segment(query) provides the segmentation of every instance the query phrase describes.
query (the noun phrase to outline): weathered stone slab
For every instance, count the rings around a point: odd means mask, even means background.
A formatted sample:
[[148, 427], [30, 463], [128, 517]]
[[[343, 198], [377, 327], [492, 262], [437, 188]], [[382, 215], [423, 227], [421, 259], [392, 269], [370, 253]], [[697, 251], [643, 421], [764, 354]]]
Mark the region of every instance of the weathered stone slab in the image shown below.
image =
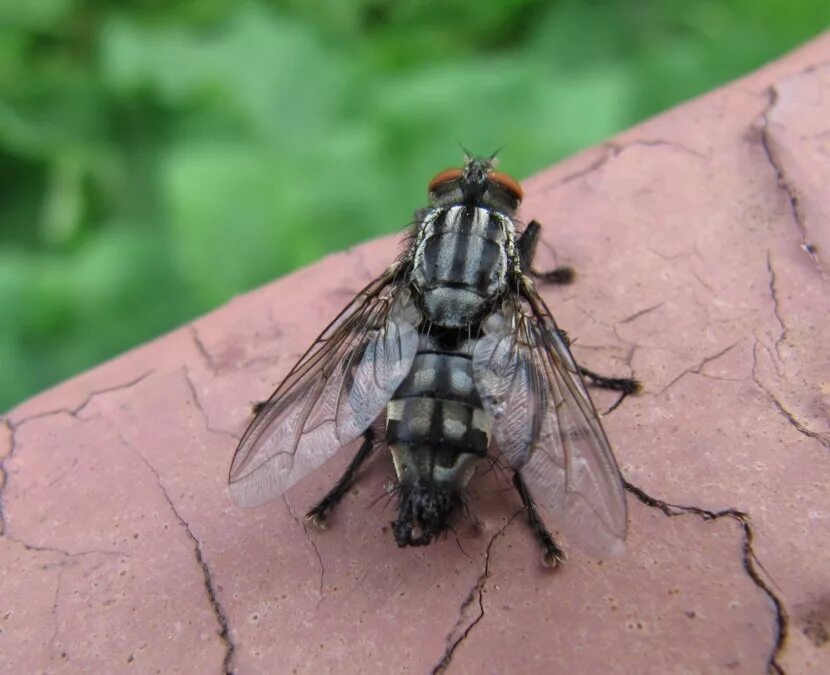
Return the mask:
[[[0, 539], [0, 672], [119, 672], [133, 666], [139, 672], [441, 672], [695, 673], [830, 672], [830, 224], [830, 34], [757, 73], [663, 115], [527, 180], [523, 216], [545, 223], [539, 265], [573, 264], [579, 272], [575, 285], [544, 290], [558, 321], [573, 336], [576, 358], [596, 371], [638, 376], [646, 390], [606, 416], [606, 426], [630, 484], [630, 540], [622, 558], [599, 564], [572, 550], [570, 562], [555, 574], [545, 570], [507, 481], [495, 472], [477, 476], [470, 499], [478, 525], [465, 521], [448, 538], [422, 550], [398, 550], [387, 527], [393, 515], [382, 499], [393, 468], [385, 455], [374, 461], [323, 532], [306, 527], [300, 515], [331, 485], [356, 448], [350, 447], [271, 505], [247, 511], [233, 505], [225, 488], [228, 465], [252, 401], [265, 397], [334, 313], [398, 252], [395, 239], [376, 241], [335, 256], [237, 299], [192, 324], [36, 397], [7, 414], [0, 438], [3, 535]], [[598, 406], [607, 407], [614, 399], [598, 393]]]

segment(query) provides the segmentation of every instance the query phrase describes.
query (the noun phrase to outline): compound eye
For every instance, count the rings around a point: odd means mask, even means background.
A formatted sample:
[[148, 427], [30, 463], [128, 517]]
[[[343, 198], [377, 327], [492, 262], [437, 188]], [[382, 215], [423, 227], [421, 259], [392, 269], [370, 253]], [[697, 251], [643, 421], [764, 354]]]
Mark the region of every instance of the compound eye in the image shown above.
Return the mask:
[[516, 201], [521, 202], [523, 195], [523, 191], [519, 183], [513, 178], [506, 173], [496, 172], [491, 172], [488, 179], [510, 194]]
[[463, 170], [459, 168], [450, 168], [442, 171], [433, 177], [427, 189], [430, 193], [442, 187], [448, 183], [459, 180], [463, 177]]

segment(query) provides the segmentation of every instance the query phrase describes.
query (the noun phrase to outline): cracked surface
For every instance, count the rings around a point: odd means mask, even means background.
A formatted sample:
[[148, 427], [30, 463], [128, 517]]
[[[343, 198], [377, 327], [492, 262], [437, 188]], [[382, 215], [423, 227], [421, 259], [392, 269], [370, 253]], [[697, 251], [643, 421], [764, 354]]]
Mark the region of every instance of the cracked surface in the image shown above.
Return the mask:
[[660, 510], [666, 517], [674, 517], [686, 515], [694, 515], [706, 522], [711, 522], [726, 518], [731, 519], [738, 523], [743, 534], [742, 549], [742, 560], [745, 571], [755, 584], [768, 598], [774, 608], [775, 620], [775, 634], [766, 664], [768, 672], [779, 674], [784, 672], [779, 659], [781, 655], [789, 628], [788, 616], [782, 600], [771, 587], [766, 578], [766, 574], [754, 550], [755, 530], [749, 515], [731, 507], [716, 512], [697, 506], [687, 506], [671, 504], [649, 495], [643, 489], [626, 482], [625, 489], [645, 505]]
[[[62, 411], [16, 423], [14, 451], [6, 460], [8, 479], [3, 496], [7, 529], [0, 541], [0, 669], [4, 672], [117, 671], [132, 663], [141, 670], [165, 669], [188, 652], [194, 668], [207, 672], [223, 661], [224, 649], [189, 537], [177, 523], [154, 473], [147, 469], [164, 446], [152, 447], [145, 421], [154, 417], [140, 412], [153, 398], [149, 394], [162, 379], [153, 374], [132, 385], [95, 397], [78, 416]], [[148, 466], [121, 438], [146, 454]], [[182, 382], [176, 397], [187, 394]]]
[[320, 568], [319, 581], [319, 602], [322, 603], [325, 598], [325, 567], [317, 545], [314, 539], [309, 535], [308, 526], [296, 516], [285, 495], [283, 495], [283, 500], [293, 520], [303, 529], [305, 536], [313, 550]]
[[[490, 539], [485, 552], [483, 569], [476, 582], [461, 605], [457, 622], [446, 638], [446, 648], [439, 663], [432, 669], [432, 675], [438, 675], [444, 672], [449, 668], [456, 650], [468, 637], [485, 615], [484, 594], [487, 582], [490, 576], [490, 564], [493, 548], [497, 540], [518, 516], [525, 511], [522, 509], [514, 514]], [[471, 609], [474, 614], [471, 618]]]
[[[542, 567], [536, 543], [516, 511], [519, 502], [498, 472], [483, 473], [475, 479], [469, 501], [477, 522], [461, 521], [455, 534], [426, 548], [399, 550], [393, 543], [383, 496], [393, 469], [384, 452], [372, 459], [322, 532], [298, 519], [337, 479], [355, 448], [340, 454], [280, 499], [260, 509], [238, 510], [224, 490], [228, 464], [253, 402], [266, 396], [333, 314], [398, 252], [397, 238], [385, 239], [345, 252], [239, 298], [200, 320], [32, 399], [6, 415], [0, 431], [0, 672], [120, 671], [133, 664], [139, 672], [330, 672], [334, 671], [652, 673], [830, 672], [830, 423], [830, 306], [826, 262], [830, 246], [830, 130], [830, 35], [758, 73], [670, 112], [526, 181], [523, 217], [541, 220], [545, 239], [538, 263], [572, 264], [579, 274], [573, 287], [544, 290], [559, 323], [573, 337], [576, 357], [594, 371], [639, 377], [646, 391], [625, 401], [604, 419], [630, 487], [630, 539], [623, 557], [598, 564], [567, 548], [571, 560], [554, 574]], [[612, 410], [614, 394], [598, 393], [597, 408]]]
[[150, 472], [155, 476], [158, 487], [176, 520], [192, 543], [196, 561], [202, 572], [205, 589], [219, 627], [219, 635], [225, 647], [225, 653], [222, 665], [222, 671], [229, 672], [235, 647], [229, 636], [229, 628], [227, 618], [218, 597], [217, 590], [211, 571], [206, 562], [199, 539], [195, 536], [188, 523], [179, 512], [173, 500], [164, 486], [161, 476], [139, 449], [133, 446], [122, 436], [121, 441], [133, 450]]

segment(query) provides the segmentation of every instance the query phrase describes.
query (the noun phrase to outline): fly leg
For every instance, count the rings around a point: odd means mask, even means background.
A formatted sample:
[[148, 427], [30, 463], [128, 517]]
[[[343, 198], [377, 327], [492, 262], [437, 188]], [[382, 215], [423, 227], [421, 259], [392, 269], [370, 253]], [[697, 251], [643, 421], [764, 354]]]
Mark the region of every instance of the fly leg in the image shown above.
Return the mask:
[[[578, 367], [580, 374], [589, 382], [587, 384], [600, 388], [621, 392], [621, 396], [604, 415], [610, 412], [617, 408], [628, 395], [639, 393], [642, 389], [642, 384], [637, 380], [633, 378], [616, 378], [600, 375], [580, 365]], [[558, 329], [559, 335], [568, 347], [571, 345], [571, 341], [566, 331]]]
[[[534, 269], [532, 263], [539, 241], [542, 226], [535, 220], [531, 220], [517, 241], [518, 252], [523, 266], [533, 276], [552, 283], [567, 284], [574, 280], [574, 270], [570, 267], [558, 267], [546, 272], [541, 272]], [[642, 385], [634, 378], [613, 378], [600, 375], [580, 366], [580, 372], [592, 386], [621, 392], [621, 396], [608, 412], [618, 406], [626, 396], [639, 392]], [[570, 340], [566, 332], [560, 329], [559, 333], [566, 344], [570, 347]]]
[[566, 284], [572, 282], [574, 278], [574, 269], [566, 266], [557, 267], [549, 271], [537, 271], [532, 265], [539, 239], [541, 225], [535, 220], [531, 220], [517, 240], [518, 252], [523, 267], [533, 276], [549, 283]]
[[526, 485], [519, 472], [515, 472], [513, 478], [514, 485], [520, 496], [527, 513], [530, 526], [544, 552], [543, 561], [546, 567], [556, 568], [566, 561], [567, 557], [564, 551], [555, 540], [542, 521], [535, 502], [530, 494]]
[[596, 387], [620, 392], [626, 395], [637, 393], [641, 390], [641, 383], [637, 380], [633, 378], [617, 378], [602, 376], [580, 365], [579, 370], [582, 376], [587, 379], [589, 384]]
[[640, 382], [633, 378], [616, 378], [608, 377], [597, 374], [583, 366], [579, 366], [579, 370], [582, 375], [587, 381], [589, 385], [614, 391], [620, 392], [620, 396], [617, 399], [608, 409], [601, 413], [601, 416], [607, 415], [612, 412], [621, 405], [625, 398], [632, 394], [637, 394], [642, 390], [642, 386]]
[[326, 521], [331, 509], [335, 507], [352, 486], [357, 472], [374, 450], [374, 434], [371, 427], [364, 432], [362, 445], [342, 476], [335, 485], [305, 516], [316, 527], [325, 528]]

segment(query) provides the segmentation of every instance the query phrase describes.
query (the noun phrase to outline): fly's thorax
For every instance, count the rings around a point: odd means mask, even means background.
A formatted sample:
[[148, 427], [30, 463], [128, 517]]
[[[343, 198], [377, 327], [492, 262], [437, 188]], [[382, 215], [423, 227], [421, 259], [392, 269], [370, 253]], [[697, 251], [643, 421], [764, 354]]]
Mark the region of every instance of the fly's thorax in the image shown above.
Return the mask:
[[411, 283], [419, 297], [421, 308], [429, 321], [440, 326], [458, 328], [473, 324], [486, 314], [497, 298], [505, 292], [515, 250], [515, 227], [510, 217], [502, 213], [480, 206], [456, 205], [424, 211], [415, 238]]

